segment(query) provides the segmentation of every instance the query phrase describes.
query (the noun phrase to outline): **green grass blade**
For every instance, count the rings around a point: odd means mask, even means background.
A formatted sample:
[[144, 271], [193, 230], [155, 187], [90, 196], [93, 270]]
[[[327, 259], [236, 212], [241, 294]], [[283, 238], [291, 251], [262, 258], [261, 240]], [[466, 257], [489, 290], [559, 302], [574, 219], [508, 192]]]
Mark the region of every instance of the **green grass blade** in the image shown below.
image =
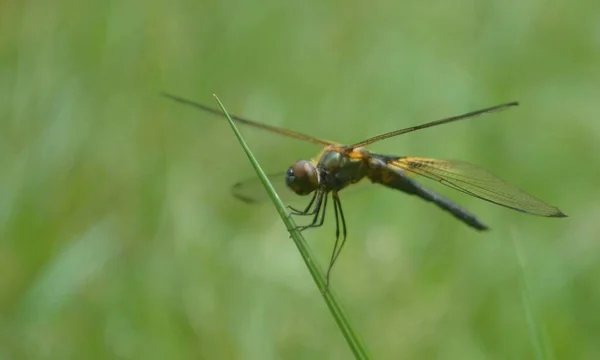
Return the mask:
[[521, 295], [521, 299], [527, 322], [530, 336], [537, 360], [549, 360], [553, 359], [552, 352], [542, 331], [538, 325], [534, 314], [533, 305], [529, 283], [526, 274], [526, 265], [525, 260], [520, 250], [516, 234], [513, 228], [511, 232], [516, 257], [519, 267], [519, 282]]
[[314, 260], [315, 258], [312, 254], [305, 240], [301, 234], [296, 228], [296, 224], [288, 214], [285, 206], [281, 201], [267, 177], [248, 147], [226, 109], [216, 95], [213, 95], [226, 116], [231, 127], [267, 192], [296, 245], [310, 273], [314, 280], [339, 328], [347, 342], [356, 359], [367, 359], [369, 358], [361, 340], [351, 325], [348, 318], [339, 303], [335, 295], [332, 292], [331, 283], [326, 291], [326, 282], [323, 272]]

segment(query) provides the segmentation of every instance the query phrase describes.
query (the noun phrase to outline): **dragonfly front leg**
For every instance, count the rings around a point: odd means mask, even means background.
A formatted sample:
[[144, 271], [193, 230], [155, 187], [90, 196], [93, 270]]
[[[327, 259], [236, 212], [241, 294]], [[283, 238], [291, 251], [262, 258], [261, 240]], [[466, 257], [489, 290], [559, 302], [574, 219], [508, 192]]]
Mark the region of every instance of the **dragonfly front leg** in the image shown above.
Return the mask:
[[[313, 219], [311, 223], [307, 225], [299, 226], [296, 229], [300, 231], [303, 231], [309, 228], [313, 228], [322, 226], [324, 222], [325, 215], [327, 207], [328, 197], [328, 193], [324, 192], [319, 192], [318, 196], [316, 201], [314, 210], [312, 212], [314, 215]], [[301, 215], [307, 215], [306, 213]]]
[[315, 212], [317, 208], [317, 205], [313, 211], [309, 211], [313, 205], [313, 204], [319, 193], [319, 191], [315, 191], [314, 194], [311, 199], [307, 206], [304, 210], [299, 210], [289, 205], [287, 206], [290, 211], [290, 215], [302, 215], [300, 216], [309, 215], [314, 215]]

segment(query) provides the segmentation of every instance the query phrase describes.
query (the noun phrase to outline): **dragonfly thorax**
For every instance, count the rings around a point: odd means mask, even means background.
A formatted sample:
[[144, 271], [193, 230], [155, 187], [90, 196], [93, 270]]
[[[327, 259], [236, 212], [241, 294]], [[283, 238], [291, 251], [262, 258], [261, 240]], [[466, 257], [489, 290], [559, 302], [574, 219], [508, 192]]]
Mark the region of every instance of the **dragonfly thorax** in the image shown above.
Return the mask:
[[312, 162], [305, 160], [298, 161], [287, 170], [285, 178], [286, 185], [295, 193], [302, 196], [310, 194], [318, 188], [319, 184], [319, 172], [316, 167]]
[[320, 178], [320, 186], [326, 191], [339, 191], [350, 185], [358, 182], [366, 176], [368, 172], [368, 162], [366, 160], [369, 153], [364, 150], [356, 150], [356, 154], [361, 153], [360, 157], [353, 158], [347, 154], [343, 153], [339, 147], [331, 150], [327, 149], [321, 154], [316, 166], [319, 172]]

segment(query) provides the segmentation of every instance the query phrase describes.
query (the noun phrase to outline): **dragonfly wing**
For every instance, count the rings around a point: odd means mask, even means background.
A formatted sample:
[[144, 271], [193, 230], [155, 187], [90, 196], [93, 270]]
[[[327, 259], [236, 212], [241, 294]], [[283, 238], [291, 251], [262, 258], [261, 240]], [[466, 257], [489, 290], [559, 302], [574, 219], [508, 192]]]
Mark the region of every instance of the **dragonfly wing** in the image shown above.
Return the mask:
[[[236, 183], [232, 186], [231, 191], [236, 198], [244, 202], [251, 204], [261, 203], [269, 200], [269, 194], [265, 191], [264, 186], [258, 177], [252, 177]], [[285, 184], [285, 172], [281, 173], [269, 174], [267, 176], [282, 201], [289, 201], [299, 197], [300, 197], [291, 191]]]
[[511, 185], [484, 169], [462, 161], [443, 160], [415, 157], [405, 157], [393, 158], [386, 158], [387, 165], [404, 170], [408, 175], [412, 174], [421, 175], [464, 193], [498, 205], [529, 214], [548, 217], [567, 217], [560, 210]]

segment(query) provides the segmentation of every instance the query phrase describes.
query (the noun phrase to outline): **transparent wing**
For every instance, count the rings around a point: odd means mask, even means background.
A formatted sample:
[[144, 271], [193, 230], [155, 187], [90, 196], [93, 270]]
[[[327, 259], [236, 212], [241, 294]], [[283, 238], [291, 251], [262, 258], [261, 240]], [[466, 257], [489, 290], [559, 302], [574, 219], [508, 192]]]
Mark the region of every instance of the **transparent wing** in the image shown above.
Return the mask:
[[556, 207], [550, 205], [505, 182], [488, 171], [474, 165], [465, 162], [414, 157], [403, 157], [399, 158], [387, 158], [387, 164], [397, 167], [406, 171], [408, 175], [412, 174], [421, 175], [464, 193], [498, 205], [529, 214], [550, 217], [563, 217], [567, 216]]
[[[231, 191], [236, 198], [244, 202], [251, 204], [261, 203], [270, 199], [263, 185], [258, 177], [253, 177], [237, 182], [232, 186]], [[270, 174], [267, 175], [269, 179], [282, 201], [286, 202], [295, 200], [302, 197], [295, 194], [285, 185], [285, 172], [280, 173]]]

